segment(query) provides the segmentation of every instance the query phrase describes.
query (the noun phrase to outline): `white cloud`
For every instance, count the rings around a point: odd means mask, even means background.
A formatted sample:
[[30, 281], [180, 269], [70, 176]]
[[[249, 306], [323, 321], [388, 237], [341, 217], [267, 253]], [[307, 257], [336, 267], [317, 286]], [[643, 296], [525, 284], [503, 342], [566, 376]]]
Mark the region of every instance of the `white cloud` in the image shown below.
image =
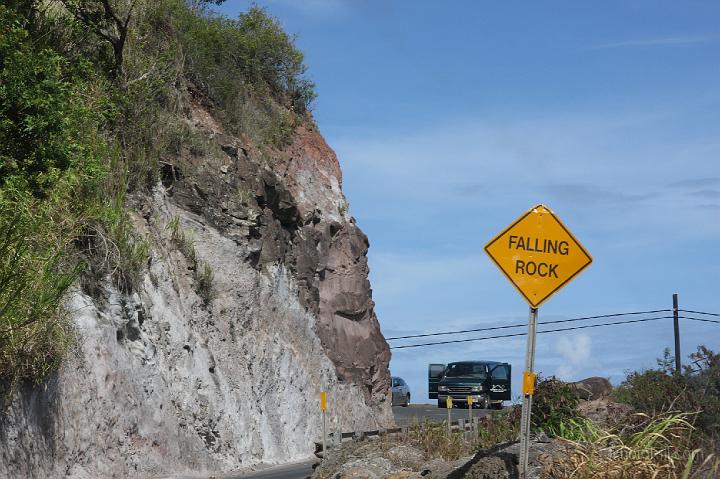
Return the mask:
[[565, 380], [570, 380], [579, 379], [574, 376], [590, 365], [591, 355], [591, 339], [589, 335], [582, 334], [571, 336], [563, 336], [559, 338], [556, 344], [556, 351], [562, 360], [555, 373], [558, 378]]

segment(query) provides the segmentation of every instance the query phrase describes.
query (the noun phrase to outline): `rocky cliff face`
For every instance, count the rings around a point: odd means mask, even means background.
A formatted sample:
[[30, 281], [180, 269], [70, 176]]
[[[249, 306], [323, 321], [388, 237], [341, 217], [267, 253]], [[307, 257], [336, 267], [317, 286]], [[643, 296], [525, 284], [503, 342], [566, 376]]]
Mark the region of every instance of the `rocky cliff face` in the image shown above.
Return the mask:
[[[388, 349], [373, 311], [366, 256], [368, 241], [349, 215], [341, 189], [341, 174], [336, 157], [317, 132], [300, 128], [293, 144], [281, 152], [263, 152], [224, 132], [205, 110], [196, 105], [189, 127], [207, 142], [205, 153], [182, 151], [175, 163], [163, 165], [162, 180], [150, 195], [136, 195], [131, 202], [137, 230], [152, 241], [151, 259], [141, 286], [132, 292], [121, 292], [104, 280], [90, 288], [77, 287], [68, 298], [68, 308], [77, 331], [77, 344], [59, 372], [40, 387], [26, 387], [10, 400], [0, 418], [0, 477], [140, 477], [201, 470], [226, 471], [259, 462], [289, 461], [309, 455], [321, 433], [318, 397], [321, 390], [328, 391], [331, 430], [373, 429], [393, 422], [388, 401]], [[205, 288], [208, 271], [213, 273], [212, 289]]]

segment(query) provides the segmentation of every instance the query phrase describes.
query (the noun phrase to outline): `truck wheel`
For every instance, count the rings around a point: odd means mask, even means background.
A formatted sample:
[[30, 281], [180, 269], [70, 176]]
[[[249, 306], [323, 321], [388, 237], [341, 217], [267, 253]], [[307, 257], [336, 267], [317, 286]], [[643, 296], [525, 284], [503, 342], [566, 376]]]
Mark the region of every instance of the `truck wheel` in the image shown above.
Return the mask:
[[438, 399], [438, 408], [446, 408], [446, 406], [445, 401], [440, 401], [442, 400]]
[[489, 398], [486, 396], [481, 396], [481, 398], [478, 402], [478, 407], [481, 409], [488, 409], [490, 404], [489, 403]]
[[401, 406], [405, 407], [408, 407], [410, 403], [410, 394], [408, 393], [405, 398], [405, 401], [403, 405]]

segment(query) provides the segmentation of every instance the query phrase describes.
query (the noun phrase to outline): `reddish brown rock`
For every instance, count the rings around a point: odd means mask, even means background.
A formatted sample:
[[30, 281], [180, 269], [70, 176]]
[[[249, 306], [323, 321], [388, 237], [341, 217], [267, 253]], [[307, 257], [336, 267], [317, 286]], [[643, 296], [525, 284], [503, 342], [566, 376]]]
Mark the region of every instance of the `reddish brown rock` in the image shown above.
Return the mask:
[[[388, 367], [390, 357], [389, 348], [381, 334], [379, 324], [375, 314], [368, 274], [367, 254], [369, 243], [366, 237], [347, 213], [348, 206], [341, 190], [342, 178], [339, 162], [334, 152], [317, 131], [300, 128], [292, 145], [280, 155], [272, 167], [297, 203], [298, 212], [306, 225], [311, 225], [316, 235], [319, 255], [313, 265], [305, 265], [303, 279], [319, 289], [319, 314], [318, 333], [329, 356], [336, 365], [339, 379], [362, 385], [370, 403], [376, 404], [385, 400], [390, 382]], [[314, 281], [307, 266], [314, 266], [318, 282]]]

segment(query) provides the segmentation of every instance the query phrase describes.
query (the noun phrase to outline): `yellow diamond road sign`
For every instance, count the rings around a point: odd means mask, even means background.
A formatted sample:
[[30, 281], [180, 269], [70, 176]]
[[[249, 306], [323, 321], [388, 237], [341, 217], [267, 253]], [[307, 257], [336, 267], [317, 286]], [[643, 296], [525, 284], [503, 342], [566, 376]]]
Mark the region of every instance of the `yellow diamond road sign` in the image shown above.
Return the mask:
[[536, 205], [489, 242], [484, 249], [493, 261], [532, 307], [536, 308], [574, 278], [592, 262], [592, 257], [553, 212], [543, 205]]

